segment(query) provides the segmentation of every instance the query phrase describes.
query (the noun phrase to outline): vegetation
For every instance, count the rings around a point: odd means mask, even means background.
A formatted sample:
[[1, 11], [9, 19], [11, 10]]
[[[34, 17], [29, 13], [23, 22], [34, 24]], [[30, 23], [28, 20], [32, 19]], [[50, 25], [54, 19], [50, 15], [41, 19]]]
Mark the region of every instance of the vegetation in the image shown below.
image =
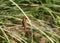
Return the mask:
[[[60, 43], [60, 0], [0, 0], [0, 43]], [[22, 22], [24, 17], [26, 17], [26, 28], [24, 31], [24, 27]]]

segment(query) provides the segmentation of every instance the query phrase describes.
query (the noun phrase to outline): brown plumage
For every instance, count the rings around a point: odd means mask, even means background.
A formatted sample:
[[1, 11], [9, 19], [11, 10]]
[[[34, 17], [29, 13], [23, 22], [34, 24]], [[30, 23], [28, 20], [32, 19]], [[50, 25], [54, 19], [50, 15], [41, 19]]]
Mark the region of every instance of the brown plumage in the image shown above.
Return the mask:
[[26, 17], [24, 16], [22, 21], [24, 29], [25, 31], [26, 29]]

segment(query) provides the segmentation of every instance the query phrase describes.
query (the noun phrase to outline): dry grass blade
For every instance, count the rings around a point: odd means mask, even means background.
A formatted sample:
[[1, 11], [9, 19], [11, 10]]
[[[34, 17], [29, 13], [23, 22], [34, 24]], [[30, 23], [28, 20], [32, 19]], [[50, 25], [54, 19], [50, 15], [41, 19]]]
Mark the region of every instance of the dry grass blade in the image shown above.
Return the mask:
[[50, 37], [37, 27], [33, 24], [31, 24], [31, 22], [27, 15], [25, 13], [14, 1], [10, 0], [8, 1], [10, 1], [15, 5], [17, 6], [15, 7], [18, 7], [20, 11], [24, 14], [29, 22], [27, 23], [29, 24], [39, 31], [43, 34], [53, 43], [55, 42], [50, 38]]
[[10, 43], [10, 41], [8, 37], [3, 29], [3, 28], [0, 27], [0, 29], [4, 35], [8, 43]]

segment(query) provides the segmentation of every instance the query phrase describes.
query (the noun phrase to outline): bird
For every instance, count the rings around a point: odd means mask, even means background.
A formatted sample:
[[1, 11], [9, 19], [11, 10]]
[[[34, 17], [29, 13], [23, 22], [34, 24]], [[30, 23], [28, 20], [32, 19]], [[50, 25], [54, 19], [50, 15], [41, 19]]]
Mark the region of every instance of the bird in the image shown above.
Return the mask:
[[22, 20], [22, 25], [23, 23], [24, 30], [26, 30], [26, 17], [24, 16]]

